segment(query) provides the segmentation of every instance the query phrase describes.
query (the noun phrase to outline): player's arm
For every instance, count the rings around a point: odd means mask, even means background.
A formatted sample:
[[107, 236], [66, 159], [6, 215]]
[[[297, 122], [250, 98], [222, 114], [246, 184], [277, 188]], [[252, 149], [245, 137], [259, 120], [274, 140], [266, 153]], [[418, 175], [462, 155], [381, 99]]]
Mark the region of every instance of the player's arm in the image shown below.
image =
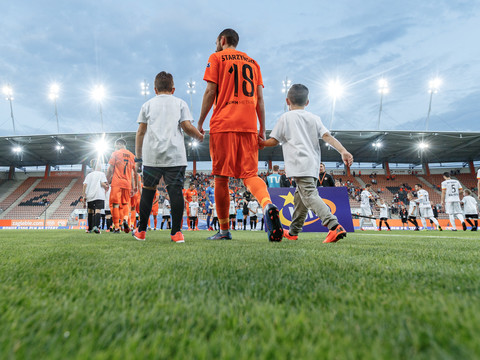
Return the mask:
[[446, 189], [442, 189], [441, 200], [441, 204], [444, 204], [445, 200]]
[[108, 182], [110, 183], [112, 182], [112, 178], [114, 173], [114, 165], [110, 164], [109, 163], [109, 168], [108, 166], [106, 177]]
[[353, 157], [344, 147], [341, 143], [328, 132], [326, 132], [322, 137], [322, 139], [333, 147], [341, 154], [343, 162], [346, 164], [344, 165], [351, 166], [353, 163]]
[[266, 138], [265, 119], [265, 109], [263, 93], [263, 86], [258, 84], [257, 89], [257, 102], [256, 111], [259, 122], [260, 127], [259, 132], [259, 136], [262, 140]]
[[[147, 129], [147, 123], [139, 123], [139, 126], [136, 133], [135, 150], [135, 157], [138, 159], [142, 159], [143, 153], [143, 143], [144, 139]], [[137, 162], [135, 165], [136, 171], [140, 173], [142, 164], [141, 162]]]
[[108, 182], [101, 182], [101, 187], [105, 189], [107, 192], [109, 188]]
[[84, 206], [85, 208], [86, 206], [86, 192], [87, 184], [83, 184], [83, 191], [82, 195]]
[[217, 91], [217, 84], [213, 82], [208, 81], [206, 89], [203, 97], [201, 111], [199, 119], [197, 128], [200, 133], [204, 135], [203, 124], [208, 114], [214, 103]]
[[260, 142], [260, 146], [263, 147], [270, 147], [277, 146], [279, 143], [280, 142], [276, 139], [272, 137], [271, 137], [267, 140], [261, 140]]
[[181, 124], [181, 126], [184, 132], [188, 135], [196, 139], [201, 142], [203, 141], [204, 137], [204, 135], [195, 127], [194, 127], [190, 121], [182, 121]]

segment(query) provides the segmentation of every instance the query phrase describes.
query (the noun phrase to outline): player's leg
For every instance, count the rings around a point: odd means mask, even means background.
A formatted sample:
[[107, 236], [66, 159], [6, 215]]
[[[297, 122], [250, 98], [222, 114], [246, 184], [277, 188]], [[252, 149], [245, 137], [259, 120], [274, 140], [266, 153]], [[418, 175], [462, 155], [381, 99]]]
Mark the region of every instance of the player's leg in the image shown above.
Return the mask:
[[387, 228], [387, 231], [391, 231], [390, 225], [388, 224], [388, 220], [384, 220], [385, 224]]
[[427, 223], [425, 218], [423, 217], [421, 217], [421, 222], [424, 230], [427, 230]]
[[303, 202], [302, 198], [300, 195], [299, 188], [297, 187], [294, 194], [294, 210], [292, 216], [292, 221], [289, 229], [288, 234], [293, 237], [297, 237], [299, 233], [302, 229], [306, 218], [308, 213], [308, 209]]
[[430, 222], [434, 224], [436, 225], [434, 226], [436, 226], [438, 230], [442, 231], [442, 229], [438, 221], [435, 217], [431, 216], [433, 217], [430, 217]]
[[90, 232], [93, 230], [93, 225], [94, 211], [92, 202], [88, 202], [87, 205], [87, 231]]
[[180, 167], [166, 168], [164, 177], [171, 204], [171, 217], [172, 221], [171, 232], [171, 240], [177, 243], [185, 242], [181, 229], [185, 203], [182, 191], [185, 179], [185, 166], [178, 166]]
[[381, 231], [383, 220], [380, 218], [379, 220], [378, 231]]
[[466, 231], [466, 228], [465, 219], [461, 211], [461, 208], [459, 203], [455, 203], [455, 210], [457, 218], [461, 221], [463, 230]]
[[228, 181], [228, 177], [220, 176], [215, 176], [215, 185], [214, 189], [215, 201], [217, 209], [218, 221], [220, 229], [220, 233], [224, 234], [228, 233], [229, 223], [229, 206], [230, 202], [229, 197]]
[[[147, 230], [147, 226], [149, 226], [150, 215], [152, 208], [157, 186], [159, 182], [161, 174], [159, 168], [148, 167], [144, 167], [144, 182], [141, 196], [140, 201], [140, 205], [139, 209], [140, 217], [137, 229], [134, 233], [134, 236], [138, 239], [145, 238], [145, 231]], [[139, 237], [135, 236], [137, 233]]]

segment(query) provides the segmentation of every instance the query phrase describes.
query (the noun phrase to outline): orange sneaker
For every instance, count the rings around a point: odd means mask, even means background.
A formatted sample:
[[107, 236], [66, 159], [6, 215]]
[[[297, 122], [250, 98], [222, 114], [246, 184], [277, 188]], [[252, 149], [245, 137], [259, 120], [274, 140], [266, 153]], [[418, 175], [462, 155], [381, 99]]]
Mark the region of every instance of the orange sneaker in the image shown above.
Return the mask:
[[175, 235], [171, 235], [171, 241], [175, 242], [176, 243], [184, 243], [184, 237], [181, 231], [178, 231]]
[[335, 230], [330, 230], [326, 238], [323, 242], [324, 243], [329, 243], [336, 242], [345, 237], [346, 237], [347, 234], [344, 228], [340, 225], [339, 224]]
[[283, 229], [283, 236], [289, 240], [298, 240], [298, 236], [296, 236], [290, 235], [289, 230]]

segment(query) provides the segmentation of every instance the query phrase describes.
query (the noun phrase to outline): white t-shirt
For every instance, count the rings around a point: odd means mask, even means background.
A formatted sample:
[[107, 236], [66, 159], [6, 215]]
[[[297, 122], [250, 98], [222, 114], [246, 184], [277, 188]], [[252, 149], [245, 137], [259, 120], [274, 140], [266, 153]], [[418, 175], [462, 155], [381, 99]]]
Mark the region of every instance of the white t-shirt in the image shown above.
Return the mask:
[[272, 131], [270, 136], [282, 143], [282, 148], [285, 164], [286, 177], [318, 177], [321, 159], [321, 151], [319, 141], [328, 131], [321, 121], [320, 117], [304, 110], [293, 110], [287, 112], [281, 116]]
[[372, 195], [371, 194], [368, 190], [367, 191], [366, 189], [361, 192], [361, 206], [364, 207], [369, 207], [370, 205], [370, 204], [369, 200]]
[[263, 218], [264, 214], [263, 216], [263, 209], [259, 206], [258, 205], [257, 212], [257, 218], [259, 219]]
[[100, 185], [103, 183], [108, 183], [104, 172], [98, 171], [91, 171], [85, 178], [83, 184], [87, 185], [85, 193], [86, 195], [86, 201], [88, 202], [96, 200], [105, 200], [105, 189]]
[[463, 197], [462, 201], [464, 204], [464, 213], [469, 215], [478, 214], [478, 206], [477, 202], [472, 196], [468, 195]]
[[235, 201], [233, 200], [230, 201], [229, 211], [229, 215], [236, 215], [236, 208]]
[[379, 204], [380, 212], [379, 218], [388, 218], [388, 207], [386, 203], [384, 204]]
[[213, 217], [218, 217], [216, 209], [216, 206], [214, 202], [213, 204], [211, 204], [212, 213]]
[[446, 190], [445, 198], [445, 202], [458, 202], [460, 201], [459, 194], [459, 190], [462, 190], [462, 186], [460, 184], [458, 180], [450, 179], [442, 182], [441, 185], [442, 190]]
[[182, 121], [192, 121], [193, 119], [186, 102], [172, 95], [166, 95], [162, 94], [155, 97], [143, 104], [138, 117], [137, 123], [147, 123], [147, 128], [143, 143], [143, 165], [157, 167], [187, 166], [187, 160], [183, 132], [180, 125]]
[[249, 216], [256, 216], [257, 210], [259, 206], [259, 205], [257, 201], [253, 200], [254, 201], [249, 201], [248, 205], [247, 206], [249, 210]]
[[112, 210], [110, 208], [110, 200], [109, 202], [111, 192], [111, 188], [110, 185], [107, 191], [106, 190], [105, 199], [106, 199], [105, 202], [104, 210], [108, 211]]
[[163, 203], [163, 207], [162, 216], [169, 216], [170, 214], [170, 203], [168, 199], [165, 199]]
[[190, 215], [192, 217], [196, 217], [198, 216], [198, 212], [199, 206], [198, 202], [191, 202], [189, 203]]
[[425, 190], [423, 189], [421, 189], [417, 191], [417, 198], [416, 202], [418, 203], [419, 207], [425, 208], [430, 207], [429, 193]]

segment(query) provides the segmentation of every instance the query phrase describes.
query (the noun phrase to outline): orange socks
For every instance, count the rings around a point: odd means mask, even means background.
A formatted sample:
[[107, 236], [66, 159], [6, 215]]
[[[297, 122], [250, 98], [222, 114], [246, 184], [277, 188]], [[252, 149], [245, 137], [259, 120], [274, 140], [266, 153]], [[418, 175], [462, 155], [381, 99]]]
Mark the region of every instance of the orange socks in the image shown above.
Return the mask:
[[130, 214], [130, 223], [133, 229], [134, 226], [135, 228], [136, 222], [136, 208], [132, 208]]
[[270, 196], [268, 192], [266, 183], [258, 176], [253, 177], [242, 180], [244, 184], [252, 194], [258, 201], [263, 209], [267, 204], [272, 203]]
[[116, 230], [119, 226], [120, 216], [120, 208], [116, 207], [113, 207], [111, 210], [113, 222], [114, 227]]
[[228, 177], [215, 177], [215, 185], [214, 190], [216, 205], [217, 212], [220, 228], [220, 230], [228, 230], [229, 223], [228, 218], [230, 200], [229, 195], [228, 181], [229, 181]]

